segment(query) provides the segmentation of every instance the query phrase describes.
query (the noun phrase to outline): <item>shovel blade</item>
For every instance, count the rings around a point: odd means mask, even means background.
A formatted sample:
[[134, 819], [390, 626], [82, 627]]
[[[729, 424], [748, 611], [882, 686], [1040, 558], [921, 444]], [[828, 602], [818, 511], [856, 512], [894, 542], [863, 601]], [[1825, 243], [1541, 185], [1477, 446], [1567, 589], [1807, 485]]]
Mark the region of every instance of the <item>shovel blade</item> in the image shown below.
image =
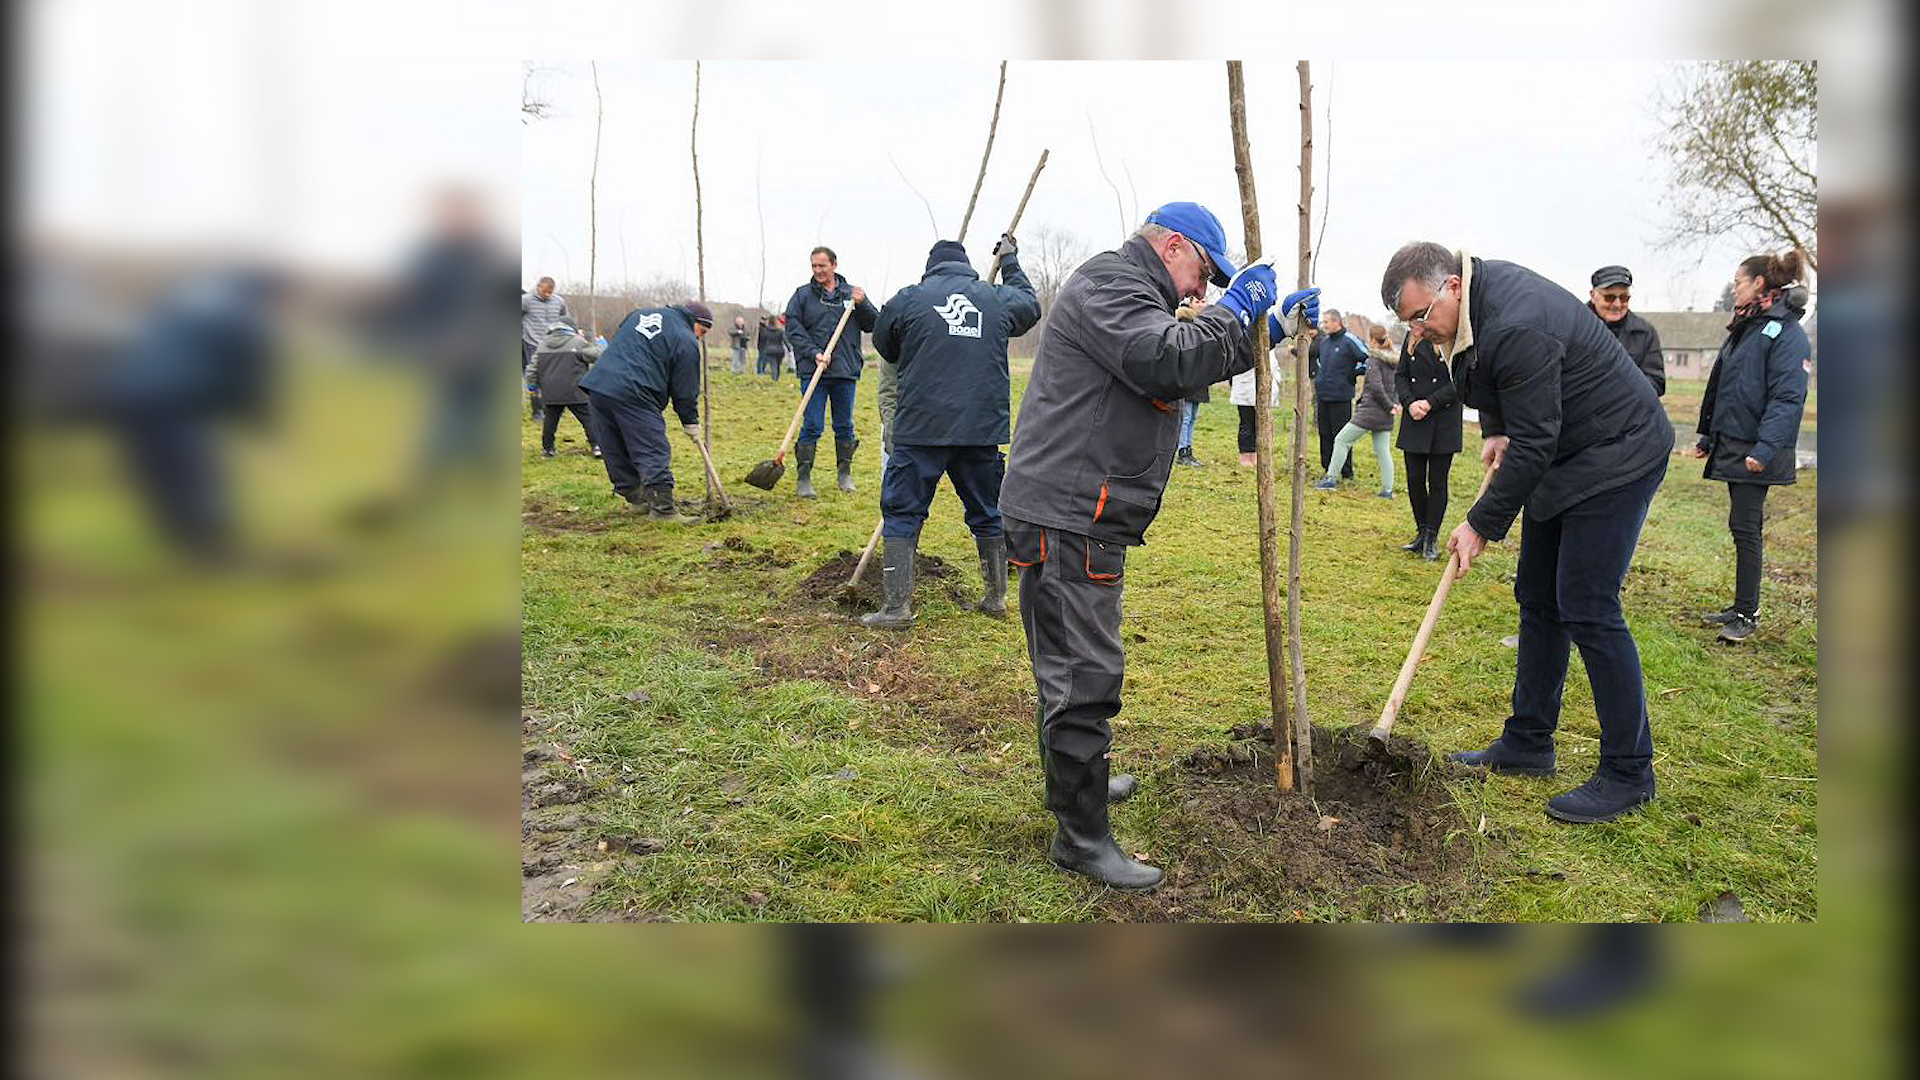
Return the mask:
[[753, 468], [745, 478], [745, 482], [759, 489], [771, 491], [783, 476], [785, 471], [784, 463], [775, 459], [768, 459], [761, 462]]

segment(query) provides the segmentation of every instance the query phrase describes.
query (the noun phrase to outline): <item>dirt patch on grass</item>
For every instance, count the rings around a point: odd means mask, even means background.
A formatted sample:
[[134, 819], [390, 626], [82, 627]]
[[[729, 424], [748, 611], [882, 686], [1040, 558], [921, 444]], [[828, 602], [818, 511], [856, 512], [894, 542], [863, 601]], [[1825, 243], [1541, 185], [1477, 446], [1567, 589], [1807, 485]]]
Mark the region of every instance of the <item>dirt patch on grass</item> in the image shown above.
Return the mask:
[[1172, 778], [1179, 786], [1168, 821], [1176, 835], [1176, 850], [1160, 853], [1167, 878], [1156, 891], [1142, 895], [1112, 894], [1109, 903], [1120, 918], [1156, 921], [1207, 921], [1249, 917], [1314, 920], [1331, 912], [1376, 920], [1424, 920], [1457, 916], [1467, 900], [1476, 839], [1438, 778], [1441, 766], [1425, 745], [1396, 736], [1383, 755], [1369, 751], [1365, 726], [1335, 732], [1314, 728], [1315, 781], [1311, 794], [1278, 795], [1274, 784], [1271, 726], [1252, 722], [1232, 729], [1226, 744], [1200, 747], [1182, 756]]
[[614, 521], [586, 516], [584, 512], [587, 508], [580, 505], [562, 505], [551, 501], [530, 499], [524, 502], [522, 516], [523, 528], [546, 534], [566, 532], [605, 532], [614, 527]]
[[[806, 601], [827, 603], [845, 612], [856, 614], [877, 610], [882, 602], [881, 549], [877, 548], [859, 583], [850, 590], [845, 587], [859, 561], [860, 552], [843, 549], [801, 582], [797, 595]], [[915, 553], [915, 604], [921, 603], [931, 596], [943, 594], [957, 604], [967, 604], [978, 598], [966, 594], [966, 577], [962, 571], [938, 557]]]
[[713, 569], [725, 571], [772, 569], [793, 566], [793, 559], [781, 557], [769, 549], [757, 548], [744, 538], [736, 535], [704, 545], [702, 551], [708, 555], [708, 566]]

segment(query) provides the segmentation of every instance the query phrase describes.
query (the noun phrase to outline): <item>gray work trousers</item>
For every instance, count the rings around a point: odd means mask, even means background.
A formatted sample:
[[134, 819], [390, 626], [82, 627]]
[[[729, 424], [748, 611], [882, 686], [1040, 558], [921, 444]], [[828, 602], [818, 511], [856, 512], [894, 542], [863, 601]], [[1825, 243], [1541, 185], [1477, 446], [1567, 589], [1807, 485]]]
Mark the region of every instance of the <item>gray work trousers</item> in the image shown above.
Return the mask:
[[1043, 760], [1050, 752], [1086, 765], [1103, 758], [1112, 746], [1110, 721], [1120, 710], [1125, 657], [1120, 631], [1126, 547], [1003, 516], [1009, 560], [1019, 571], [1019, 606], [1038, 698], [1038, 738]]

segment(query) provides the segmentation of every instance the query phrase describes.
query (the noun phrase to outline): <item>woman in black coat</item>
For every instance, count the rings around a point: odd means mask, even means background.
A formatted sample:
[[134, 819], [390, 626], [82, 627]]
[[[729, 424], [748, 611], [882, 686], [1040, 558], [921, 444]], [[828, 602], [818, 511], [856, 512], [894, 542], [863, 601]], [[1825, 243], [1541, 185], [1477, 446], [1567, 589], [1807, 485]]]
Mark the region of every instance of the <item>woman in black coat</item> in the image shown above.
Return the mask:
[[1802, 256], [1796, 251], [1783, 256], [1758, 255], [1741, 262], [1732, 282], [1735, 313], [1704, 393], [1697, 430], [1699, 438], [1689, 455], [1705, 459], [1704, 476], [1727, 483], [1730, 497], [1729, 527], [1736, 551], [1735, 603], [1703, 618], [1710, 625], [1719, 625], [1722, 641], [1742, 642], [1758, 628], [1764, 502], [1769, 486], [1796, 482], [1796, 442], [1804, 412], [1811, 347], [1800, 321], [1806, 302], [1806, 288], [1797, 284], [1802, 274]]
[[1395, 376], [1395, 392], [1403, 410], [1396, 446], [1403, 452], [1407, 475], [1407, 488], [1417, 533], [1402, 549], [1432, 560], [1438, 558], [1438, 538], [1448, 505], [1448, 481], [1452, 459], [1462, 448], [1462, 407], [1448, 367], [1431, 343], [1410, 333], [1403, 343]]

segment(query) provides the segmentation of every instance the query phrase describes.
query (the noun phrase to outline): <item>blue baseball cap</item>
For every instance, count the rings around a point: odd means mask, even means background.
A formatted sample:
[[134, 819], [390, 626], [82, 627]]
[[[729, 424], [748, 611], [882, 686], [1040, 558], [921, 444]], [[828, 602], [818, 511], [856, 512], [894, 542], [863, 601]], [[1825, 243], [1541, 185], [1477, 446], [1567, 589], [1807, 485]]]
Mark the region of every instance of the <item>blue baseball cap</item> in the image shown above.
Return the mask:
[[1221, 224], [1215, 215], [1201, 204], [1183, 201], [1165, 204], [1148, 215], [1146, 222], [1162, 226], [1191, 240], [1205, 252], [1213, 266], [1212, 284], [1225, 288], [1237, 270], [1225, 255], [1226, 238]]

